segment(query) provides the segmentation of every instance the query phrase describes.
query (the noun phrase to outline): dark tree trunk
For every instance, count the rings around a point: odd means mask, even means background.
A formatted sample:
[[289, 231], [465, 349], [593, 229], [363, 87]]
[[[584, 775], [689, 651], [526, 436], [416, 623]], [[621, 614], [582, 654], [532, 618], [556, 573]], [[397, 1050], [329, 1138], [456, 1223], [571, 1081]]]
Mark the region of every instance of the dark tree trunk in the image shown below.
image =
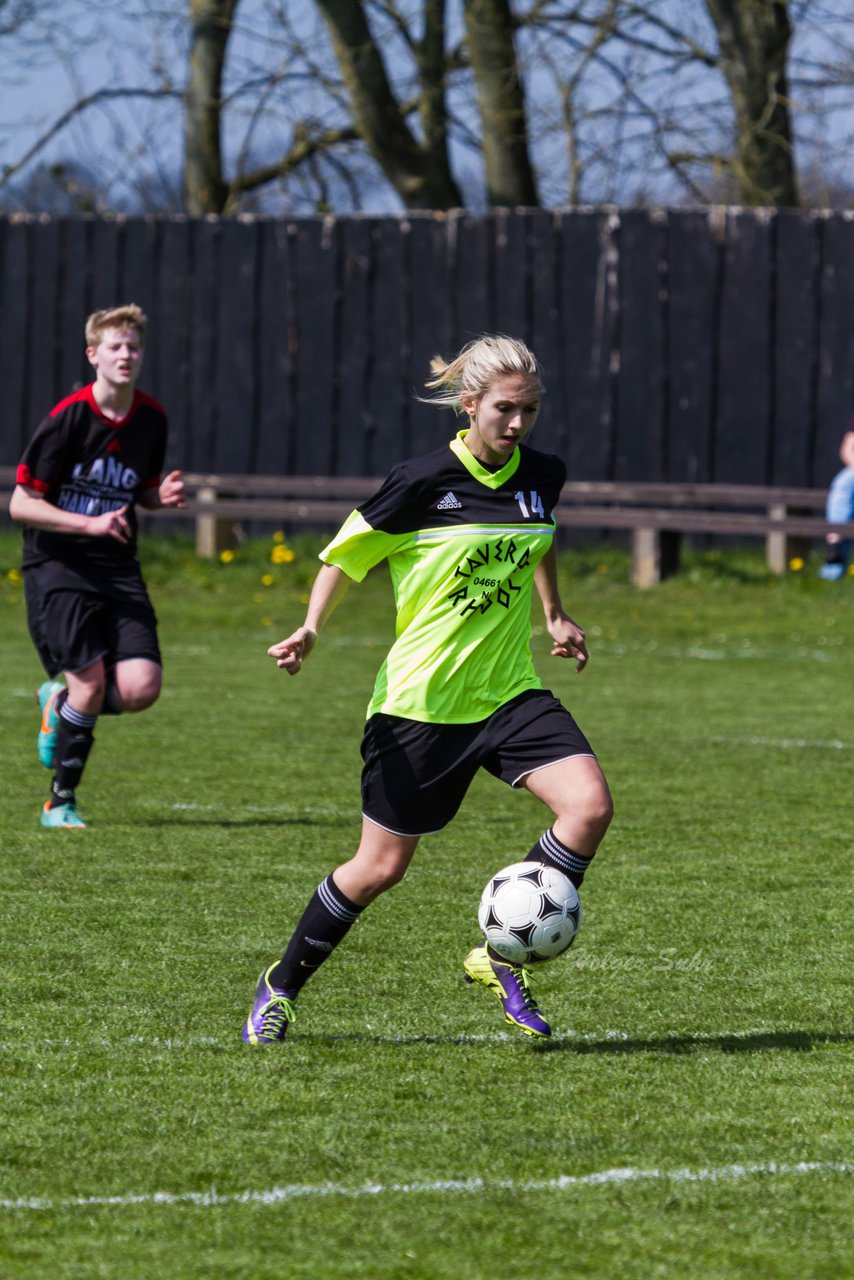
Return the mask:
[[360, 0], [316, 0], [329, 29], [336, 56], [350, 100], [354, 121], [362, 139], [407, 208], [450, 208], [460, 205], [460, 194], [450, 174], [442, 129], [440, 147], [436, 147], [435, 124], [444, 120], [444, 106], [438, 110], [439, 95], [443, 95], [444, 65], [425, 110], [427, 121], [434, 125], [434, 135], [423, 148], [412, 133], [389, 83], [383, 60], [371, 32]]
[[535, 207], [539, 202], [529, 153], [523, 88], [519, 74], [514, 43], [514, 23], [508, 0], [463, 0], [469, 55], [471, 62], [481, 123], [488, 198], [490, 205]]
[[718, 35], [722, 68], [731, 92], [736, 116], [736, 147], [734, 170], [743, 203], [750, 206], [767, 205], [778, 207], [798, 206], [799, 202], [795, 172], [787, 80], [787, 59], [791, 33], [787, 0], [705, 0]]
[[222, 212], [227, 198], [227, 185], [223, 177], [221, 147], [222, 81], [226, 50], [232, 27], [232, 21], [238, 0], [189, 0], [191, 35], [184, 123], [184, 154], [183, 192], [186, 211], [193, 216]]

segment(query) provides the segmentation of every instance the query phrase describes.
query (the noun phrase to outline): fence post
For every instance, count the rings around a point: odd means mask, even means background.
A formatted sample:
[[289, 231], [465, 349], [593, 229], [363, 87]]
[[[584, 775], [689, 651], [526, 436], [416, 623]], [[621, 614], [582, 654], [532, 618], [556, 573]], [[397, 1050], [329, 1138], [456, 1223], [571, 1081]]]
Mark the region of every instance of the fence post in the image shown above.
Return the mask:
[[640, 526], [632, 530], [632, 558], [631, 577], [634, 585], [645, 589], [673, 575], [678, 571], [680, 556], [680, 535], [677, 531], [663, 530], [647, 526]]
[[[792, 558], [798, 556], [807, 559], [811, 548], [811, 539], [791, 536], [782, 531], [770, 531], [766, 538], [766, 564], [769, 572], [777, 576], [785, 575]], [[790, 512], [785, 503], [775, 503], [768, 506], [767, 513], [770, 520], [784, 520], [788, 514], [811, 514], [809, 511], [794, 510]]]
[[[195, 526], [196, 542], [196, 554], [201, 558], [215, 558], [223, 550], [234, 546], [235, 540], [233, 522], [225, 518], [218, 517], [215, 513], [215, 507], [219, 495], [217, 489], [211, 485], [198, 488], [196, 499], [198, 507]], [[207, 512], [203, 510], [205, 506], [212, 508]]]

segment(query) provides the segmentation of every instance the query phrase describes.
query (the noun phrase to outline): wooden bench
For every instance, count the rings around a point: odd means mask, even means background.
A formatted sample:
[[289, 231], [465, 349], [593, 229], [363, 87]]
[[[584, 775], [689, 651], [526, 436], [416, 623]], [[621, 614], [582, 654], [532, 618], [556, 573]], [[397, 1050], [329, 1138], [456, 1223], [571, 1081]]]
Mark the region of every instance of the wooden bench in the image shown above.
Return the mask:
[[[854, 540], [854, 523], [833, 526], [823, 519], [827, 491], [810, 488], [747, 485], [568, 481], [556, 514], [559, 528], [626, 531], [630, 535], [633, 582], [646, 588], [678, 571], [682, 537], [689, 534], [765, 539], [768, 570], [777, 575], [785, 573], [793, 557], [807, 555], [811, 542], [834, 530]], [[185, 509], [140, 513], [142, 529], [154, 528], [161, 520], [193, 520], [198, 555], [210, 558], [235, 544], [239, 523], [248, 521], [335, 530], [352, 509], [375, 491], [382, 478], [364, 477], [233, 475], [188, 472], [184, 475], [189, 503]], [[0, 468], [0, 490], [12, 491], [14, 468]]]
[[[811, 542], [834, 530], [854, 536], [854, 524], [843, 526], [829, 525], [824, 519], [826, 491], [808, 488], [746, 485], [567, 481], [556, 516], [560, 528], [624, 530], [631, 536], [632, 578], [637, 586], [648, 587], [678, 571], [682, 535], [722, 535], [740, 538], [764, 538], [768, 571], [781, 576], [796, 555], [806, 556]], [[197, 553], [209, 557], [234, 544], [234, 524], [242, 520], [271, 520], [287, 524], [336, 528], [356, 505], [371, 495], [381, 483], [381, 477], [285, 477], [197, 474], [185, 474], [189, 501], [186, 513], [195, 518]]]

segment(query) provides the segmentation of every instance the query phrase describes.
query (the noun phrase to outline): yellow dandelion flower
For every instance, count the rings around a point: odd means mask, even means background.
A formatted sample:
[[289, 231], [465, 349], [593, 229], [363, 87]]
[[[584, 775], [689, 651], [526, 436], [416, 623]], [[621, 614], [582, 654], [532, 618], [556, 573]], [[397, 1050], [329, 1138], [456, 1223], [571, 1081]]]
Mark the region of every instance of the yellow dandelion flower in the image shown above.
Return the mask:
[[800, 557], [793, 557], [789, 562], [789, 567], [791, 571], [798, 572], [802, 570], [804, 566], [804, 560]]
[[282, 558], [284, 563], [292, 563], [296, 558], [296, 553], [290, 548], [283, 548], [283, 554]]
[[11, 585], [16, 586], [20, 585], [22, 581], [22, 575], [18, 570], [13, 568], [7, 572], [7, 579]]
[[265, 573], [262, 577], [261, 582], [264, 587], [271, 587], [274, 583], [274, 576], [269, 573]]
[[235, 552], [230, 549], [225, 549], [220, 554], [220, 561], [224, 564], [231, 564], [235, 559]]
[[274, 532], [272, 536], [272, 541], [276, 544], [282, 544], [285, 540], [285, 536], [283, 531], [279, 530]]
[[296, 558], [293, 550], [283, 545], [278, 545], [273, 548], [269, 559], [275, 564], [280, 564], [291, 563]]

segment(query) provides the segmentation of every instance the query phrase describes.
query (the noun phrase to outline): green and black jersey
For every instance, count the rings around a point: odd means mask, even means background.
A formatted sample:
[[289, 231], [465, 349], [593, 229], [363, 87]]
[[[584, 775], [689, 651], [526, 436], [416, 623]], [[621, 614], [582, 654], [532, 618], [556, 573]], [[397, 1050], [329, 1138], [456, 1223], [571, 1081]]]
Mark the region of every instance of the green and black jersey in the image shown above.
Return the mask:
[[448, 446], [396, 466], [376, 494], [352, 514], [320, 556], [357, 582], [385, 558], [389, 563], [396, 604], [396, 639], [379, 673], [368, 710], [430, 723], [471, 723], [481, 721], [522, 691], [541, 688], [530, 650], [531, 598], [535, 567], [550, 547], [555, 531], [554, 510], [565, 480], [565, 466], [559, 458], [520, 445], [500, 471], [489, 471], [467, 450], [463, 431]]

